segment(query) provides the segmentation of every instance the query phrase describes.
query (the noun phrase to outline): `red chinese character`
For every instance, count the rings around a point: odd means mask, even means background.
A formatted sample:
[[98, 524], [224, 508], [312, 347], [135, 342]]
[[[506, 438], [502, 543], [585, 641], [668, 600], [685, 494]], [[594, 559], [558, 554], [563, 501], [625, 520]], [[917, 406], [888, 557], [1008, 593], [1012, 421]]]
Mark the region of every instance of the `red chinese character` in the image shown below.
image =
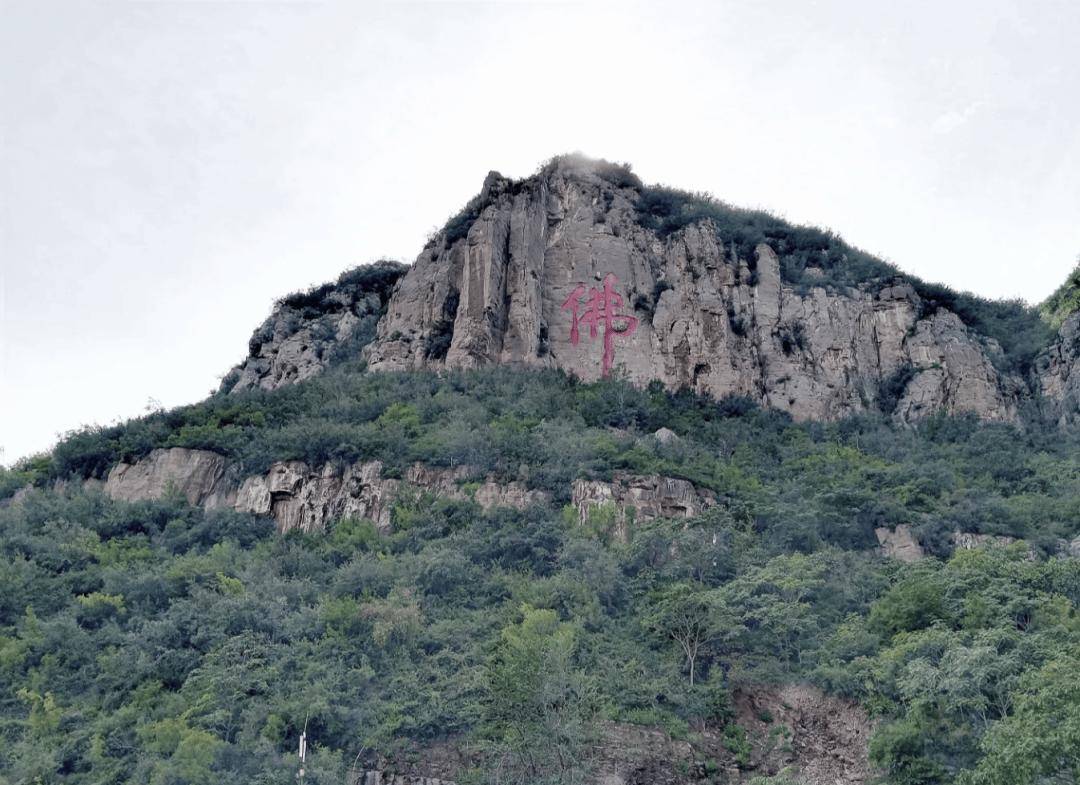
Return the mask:
[[570, 337], [572, 345], [577, 346], [580, 338], [579, 325], [583, 323], [589, 327], [590, 339], [595, 340], [599, 329], [603, 328], [603, 339], [602, 376], [608, 377], [614, 356], [614, 339], [616, 335], [631, 336], [636, 329], [638, 321], [635, 317], [615, 312], [623, 305], [623, 297], [613, 290], [613, 286], [617, 281], [616, 277], [609, 273], [604, 278], [602, 291], [592, 286], [588, 290], [584, 312], [579, 315], [580, 302], [586, 291], [585, 284], [578, 284], [563, 304], [562, 309], [571, 311], [572, 319]]

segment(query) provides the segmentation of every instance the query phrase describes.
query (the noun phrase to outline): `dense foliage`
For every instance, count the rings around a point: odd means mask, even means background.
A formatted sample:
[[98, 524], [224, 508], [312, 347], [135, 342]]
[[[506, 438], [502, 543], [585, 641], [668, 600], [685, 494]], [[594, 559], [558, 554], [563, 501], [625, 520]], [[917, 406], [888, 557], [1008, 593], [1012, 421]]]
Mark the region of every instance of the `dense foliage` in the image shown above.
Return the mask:
[[[587, 777], [592, 740], [601, 719], [652, 725], [691, 742], [702, 727], [723, 727], [737, 761], [748, 741], [731, 714], [732, 691], [770, 682], [807, 681], [862, 703], [882, 720], [870, 750], [890, 782], [984, 785], [1074, 780], [1077, 770], [1080, 561], [1052, 556], [1062, 539], [1080, 534], [1080, 460], [1076, 434], [937, 417], [910, 431], [873, 416], [832, 424], [799, 424], [736, 399], [720, 402], [612, 381], [586, 385], [555, 373], [362, 374], [345, 364], [317, 379], [277, 391], [215, 397], [196, 405], [70, 436], [54, 453], [2, 474], [3, 484], [97, 476], [162, 444], [215, 449], [255, 472], [284, 457], [320, 463], [379, 457], [391, 473], [417, 461], [462, 464], [551, 491], [555, 502], [519, 512], [405, 493], [393, 509], [394, 534], [381, 534], [366, 520], [341, 520], [327, 534], [278, 536], [266, 519], [190, 508], [178, 498], [130, 505], [111, 501], [92, 490], [34, 490], [0, 514], [0, 783], [292, 783], [297, 737], [305, 725], [316, 746], [307, 781], [341, 783], [350, 764], [457, 739], [477, 750], [475, 780], [575, 782]], [[584, 528], [563, 507], [575, 477], [607, 477], [619, 471], [683, 477], [716, 492], [721, 503], [696, 520], [638, 523], [624, 542], [601, 516]], [[875, 526], [910, 525], [938, 558], [903, 567], [873, 555]], [[955, 529], [1026, 537], [1029, 545], [951, 554], [948, 536]], [[663, 426], [683, 436], [664, 446], [650, 435]]]
[[[198, 404], [152, 414], [120, 426], [86, 429], [67, 438], [47, 457], [13, 470], [18, 478], [32, 472], [38, 479], [103, 477], [116, 461], [135, 461], [156, 447], [177, 446], [214, 450], [240, 463], [244, 473], [261, 473], [275, 460], [299, 459], [311, 465], [379, 459], [393, 475], [417, 461], [437, 466], [462, 465], [552, 492], [558, 504], [567, 501], [571, 482], [578, 477], [609, 478], [615, 470], [680, 477], [721, 494], [729, 507], [752, 511], [758, 527], [800, 549], [826, 543], [860, 548], [874, 543], [874, 527], [910, 523], [925, 541], [944, 553], [946, 534], [958, 530], [1026, 537], [1046, 550], [1060, 537], [1071, 536], [1080, 513], [1080, 434], [1062, 429], [983, 424], [972, 418], [933, 418], [912, 429], [896, 429], [885, 417], [865, 416], [830, 425], [793, 423], [786, 415], [757, 408], [740, 398], [716, 402], [686, 393], [669, 394], [657, 385], [642, 390], [616, 379], [588, 385], [556, 372], [522, 373], [507, 369], [445, 374], [363, 374], [347, 364], [308, 382], [275, 390], [216, 396]], [[690, 437], [665, 447], [648, 436], [661, 426]], [[18, 484], [0, 473], [7, 488]]]
[[296, 310], [303, 319], [313, 319], [328, 311], [339, 310], [372, 295], [384, 301], [388, 298], [393, 286], [408, 269], [406, 265], [392, 260], [382, 260], [371, 264], [357, 266], [343, 272], [336, 281], [315, 286], [307, 290], [291, 294], [279, 299], [277, 305]]
[[1062, 285], [1052, 293], [1050, 297], [1039, 306], [1040, 313], [1055, 330], [1060, 328], [1065, 319], [1080, 309], [1080, 262]]

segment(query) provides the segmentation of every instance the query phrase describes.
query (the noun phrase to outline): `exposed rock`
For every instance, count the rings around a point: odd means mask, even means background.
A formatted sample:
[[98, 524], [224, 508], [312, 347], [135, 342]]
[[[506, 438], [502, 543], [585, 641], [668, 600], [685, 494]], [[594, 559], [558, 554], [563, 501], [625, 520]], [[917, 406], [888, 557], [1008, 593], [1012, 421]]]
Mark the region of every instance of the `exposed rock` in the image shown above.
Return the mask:
[[660, 444], [667, 445], [677, 443], [682, 439], [673, 431], [665, 427], [663, 427], [654, 432], [653, 436]]
[[[382, 530], [389, 530], [393, 502], [400, 489], [401, 481], [382, 477], [382, 465], [379, 461], [361, 462], [340, 470], [329, 464], [314, 470], [300, 461], [275, 463], [266, 475], [247, 478], [238, 496], [237, 509], [255, 514], [273, 516], [281, 533], [296, 529], [307, 532], [323, 531], [330, 522], [345, 517], [369, 518]], [[415, 466], [410, 471], [418, 486], [435, 493], [447, 493], [454, 476]]]
[[[891, 530], [885, 527], [875, 528], [875, 534], [880, 544], [880, 551], [883, 556], [908, 563], [915, 562], [925, 557], [925, 551], [915, 537], [907, 524], [900, 524]], [[1011, 536], [955, 531], [949, 537], [954, 550], [972, 550], [987, 546], [1002, 547], [1021, 541]], [[1080, 537], [1072, 543], [1061, 540], [1058, 547], [1059, 556], [1080, 555]], [[1028, 559], [1036, 559], [1039, 554], [1032, 548], [1028, 548]]]
[[1017, 539], [1011, 536], [983, 534], [968, 532], [955, 531], [949, 536], [954, 548], [961, 550], [974, 550], [988, 545], [1002, 547], [1016, 543]]
[[[864, 709], [853, 702], [829, 695], [812, 686], [792, 684], [778, 687], [764, 686], [738, 691], [735, 696], [737, 719], [755, 742], [755, 766], [771, 774], [791, 765], [798, 773], [797, 781], [809, 785], [860, 785], [874, 781], [875, 777], [868, 760], [868, 744], [873, 726]], [[784, 745], [768, 741], [772, 731], [781, 726], [790, 730], [789, 750], [782, 749]]]
[[615, 723], [605, 724], [593, 781], [605, 785], [684, 785], [690, 782], [712, 782], [705, 762], [720, 766], [724, 782], [741, 783], [791, 770], [794, 780], [805, 785], [865, 785], [875, 777], [867, 758], [867, 743], [873, 727], [865, 712], [856, 704], [824, 693], [808, 684], [745, 688], [735, 694], [736, 720], [746, 731], [753, 751], [742, 769], [736, 766], [724, 744], [723, 733], [708, 727], [695, 734], [694, 742], [674, 740], [658, 729]]
[[635, 521], [644, 521], [660, 518], [688, 518], [696, 516], [716, 503], [715, 493], [706, 489], [698, 489], [687, 480], [653, 475], [616, 475], [611, 482], [580, 479], [573, 482], [571, 503], [576, 508], [579, 520], [583, 524], [596, 516], [599, 511], [607, 509], [611, 511], [614, 534], [622, 539], [629, 539], [629, 525]]
[[181, 493], [191, 504], [210, 508], [231, 506], [235, 500], [236, 481], [227, 472], [225, 459], [212, 451], [178, 448], [154, 449], [149, 455], [134, 464], [120, 462], [110, 471], [104, 486], [105, 493], [116, 500], [133, 501], [160, 498], [171, 492]]
[[383, 477], [380, 461], [361, 462], [341, 468], [329, 464], [314, 469], [299, 461], [276, 462], [265, 475], [251, 475], [239, 481], [237, 471], [221, 456], [208, 451], [173, 448], [155, 450], [134, 464], [119, 463], [110, 473], [103, 490], [109, 497], [127, 501], [158, 499], [170, 492], [181, 492], [191, 504], [210, 508], [232, 508], [240, 512], [274, 517], [280, 533], [296, 529], [307, 532], [324, 531], [330, 523], [347, 516], [371, 519], [382, 531], [390, 529], [392, 506], [404, 489], [409, 488], [461, 500], [473, 498], [484, 510], [502, 506], [520, 509], [551, 500], [547, 492], [527, 488], [520, 482], [500, 483], [490, 477], [471, 486], [465, 482], [477, 473], [469, 467], [439, 468], [416, 464], [409, 468], [402, 479]]
[[1061, 326], [1057, 339], [1036, 361], [1036, 374], [1042, 393], [1054, 414], [1063, 422], [1076, 418], [1080, 401], [1080, 310], [1067, 318]]
[[903, 562], [910, 563], [922, 559], [925, 555], [923, 548], [915, 538], [908, 524], [900, 524], [891, 530], [886, 527], [875, 528], [875, 534], [880, 544], [880, 550], [883, 556], [896, 559]]
[[406, 268], [401, 263], [384, 261], [345, 272], [337, 282], [281, 299], [275, 306], [270, 316], [255, 332], [249, 342], [249, 356], [226, 376], [222, 383], [222, 391], [237, 392], [257, 388], [269, 390], [309, 378], [321, 372], [336, 355], [359, 355], [360, 349], [374, 335], [375, 325], [383, 313], [391, 289]]
[[[802, 419], [832, 419], [876, 405], [882, 383], [912, 369], [896, 397], [899, 418], [970, 411], [991, 420], [1012, 420], [1016, 410], [1015, 380], [1001, 378], [990, 359], [996, 350], [945, 309], [925, 316], [918, 296], [908, 283], [835, 291], [818, 286], [802, 292], [782, 282], [778, 257], [768, 245], [759, 245], [751, 258], [741, 258], [711, 222], [700, 222], [661, 237], [637, 222], [638, 191], [604, 180], [589, 161], [562, 159], [533, 178], [517, 182], [489, 174], [478, 215], [465, 236], [448, 243], [446, 232], [435, 237], [398, 284], [366, 355], [372, 369], [465, 368], [491, 364], [561, 368], [589, 381], [599, 378], [607, 366], [641, 384], [657, 378], [670, 388], [686, 387], [715, 396], [743, 395]], [[590, 295], [613, 303], [611, 321], [588, 321]]]
[[972, 339], [972, 334], [957, 316], [947, 311], [938, 311], [932, 317], [916, 322], [913, 334], [906, 339], [904, 346], [915, 372], [897, 406], [896, 413], [901, 420], [914, 420], [941, 410], [951, 413], [974, 412], [987, 419], [998, 420], [1013, 420], [1016, 415], [1017, 390], [1007, 397], [1001, 388], [1007, 382], [1018, 385], [1017, 381], [1001, 379], [983, 345]]
[[[1003, 535], [982, 534], [967, 532], [954, 531], [950, 536], [950, 540], [955, 550], [973, 550], [983, 547], [1005, 547], [1021, 541], [1014, 537]], [[1027, 559], [1033, 561], [1039, 558], [1038, 552], [1029, 545], [1027, 549]], [[1060, 555], [1068, 555], [1067, 547], [1059, 547], [1058, 551]]]

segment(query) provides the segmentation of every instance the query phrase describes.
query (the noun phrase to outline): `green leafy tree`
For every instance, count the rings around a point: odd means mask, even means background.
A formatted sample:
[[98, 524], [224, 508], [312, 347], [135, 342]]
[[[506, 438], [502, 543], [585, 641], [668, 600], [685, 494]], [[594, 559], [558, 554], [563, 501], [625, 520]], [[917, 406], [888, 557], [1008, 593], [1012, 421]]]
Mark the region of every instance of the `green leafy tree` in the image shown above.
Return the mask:
[[680, 582], [666, 587], [657, 593], [651, 605], [645, 622], [654, 633], [675, 643], [684, 655], [690, 687], [695, 684], [697, 665], [703, 655], [711, 652], [714, 645], [735, 626], [734, 618], [722, 604], [716, 592], [688, 582]]
[[553, 611], [524, 606], [522, 621], [504, 628], [487, 670], [490, 694], [486, 718], [501, 743], [501, 754], [494, 764], [493, 777], [498, 782], [538, 783], [566, 783], [581, 782], [586, 772], [585, 745], [588, 739], [588, 723], [594, 710], [589, 680], [575, 664], [576, 635], [573, 626], [560, 622]]
[[962, 773], [958, 780], [959, 785], [1035, 785], [1039, 783], [1076, 783], [1080, 778], [1080, 648], [1073, 646], [1025, 677], [1018, 695], [1014, 712], [994, 725], [980, 743], [985, 756], [972, 770]]

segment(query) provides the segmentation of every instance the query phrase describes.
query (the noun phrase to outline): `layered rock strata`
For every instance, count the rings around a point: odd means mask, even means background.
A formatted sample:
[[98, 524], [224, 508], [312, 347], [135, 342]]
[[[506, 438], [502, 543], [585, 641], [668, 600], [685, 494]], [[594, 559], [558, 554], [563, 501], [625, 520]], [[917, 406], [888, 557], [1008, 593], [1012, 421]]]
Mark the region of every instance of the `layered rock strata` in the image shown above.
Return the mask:
[[549, 501], [549, 495], [516, 482], [500, 483], [489, 477], [479, 482], [468, 482], [477, 472], [467, 467], [448, 469], [417, 464], [409, 468], [402, 479], [383, 477], [383, 465], [377, 461], [360, 462], [340, 468], [329, 464], [315, 469], [300, 461], [276, 462], [266, 474], [243, 477], [219, 455], [209, 451], [180, 448], [157, 449], [135, 464], [121, 463], [112, 469], [104, 485], [104, 492], [113, 498], [129, 501], [156, 499], [173, 492], [182, 494], [189, 503], [212, 509], [232, 508], [238, 511], [273, 517], [280, 533], [296, 529], [308, 532], [322, 531], [335, 521], [345, 517], [368, 518], [384, 531], [390, 528], [393, 504], [409, 489], [461, 500], [473, 499], [485, 509], [503, 506], [522, 509], [530, 505]]

